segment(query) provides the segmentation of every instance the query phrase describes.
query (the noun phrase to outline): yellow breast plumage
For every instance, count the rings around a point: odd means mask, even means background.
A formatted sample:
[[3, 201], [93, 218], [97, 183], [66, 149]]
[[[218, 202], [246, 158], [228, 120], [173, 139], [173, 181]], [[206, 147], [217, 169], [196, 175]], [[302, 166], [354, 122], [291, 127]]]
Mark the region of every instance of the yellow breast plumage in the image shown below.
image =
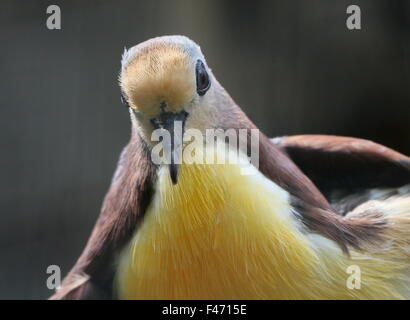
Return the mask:
[[[304, 234], [303, 228], [295, 217], [289, 204], [288, 193], [266, 178], [255, 169], [252, 175], [241, 175], [239, 166], [232, 164], [216, 165], [195, 164], [182, 166], [179, 183], [173, 186], [165, 167], [160, 170], [153, 200], [141, 225], [127, 248], [123, 251], [117, 273], [116, 290], [121, 299], [295, 299], [326, 298], [330, 299], [365, 298], [401, 298], [400, 294], [387, 280], [383, 273], [401, 272], [402, 265], [352, 252], [352, 258], [345, 256], [338, 247], [329, 240], [317, 235]], [[362, 276], [366, 280], [360, 289], [349, 289], [346, 284], [349, 275], [347, 271], [348, 265], [362, 266]]]

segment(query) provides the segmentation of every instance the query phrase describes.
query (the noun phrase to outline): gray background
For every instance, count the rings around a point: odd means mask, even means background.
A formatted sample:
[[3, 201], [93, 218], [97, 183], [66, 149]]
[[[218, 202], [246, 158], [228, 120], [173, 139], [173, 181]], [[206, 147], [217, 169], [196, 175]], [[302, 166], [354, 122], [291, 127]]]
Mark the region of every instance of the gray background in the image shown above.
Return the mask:
[[[95, 220], [115, 167], [119, 152], [129, 138], [130, 126], [127, 111], [120, 103], [117, 82], [120, 57], [124, 46], [131, 46], [151, 37], [166, 34], [185, 34], [200, 44], [209, 64], [220, 81], [259, 127], [270, 136], [305, 133], [324, 133], [355, 136], [372, 139], [410, 155], [409, 25], [410, 1], [339, 1], [237, 1], [157, 1], [2, 1], [0, 5], [0, 73], [0, 123], [1, 127], [0, 188], [0, 298], [45, 298], [51, 293], [45, 286], [47, 265], [58, 264], [65, 274], [80, 253]], [[362, 11], [362, 31], [348, 31], [345, 24], [347, 4], [360, 4]], [[62, 10], [62, 30], [52, 32], [46, 28], [46, 6], [59, 3]]]

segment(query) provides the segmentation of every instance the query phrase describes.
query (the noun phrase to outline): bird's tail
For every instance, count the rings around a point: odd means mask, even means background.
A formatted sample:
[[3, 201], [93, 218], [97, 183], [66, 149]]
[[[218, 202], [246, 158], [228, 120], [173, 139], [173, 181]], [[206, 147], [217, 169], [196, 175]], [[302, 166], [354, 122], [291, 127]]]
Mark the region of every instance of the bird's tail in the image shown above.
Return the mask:
[[374, 215], [375, 213], [381, 217], [385, 222], [385, 226], [381, 232], [381, 240], [375, 249], [377, 254], [387, 256], [393, 260], [406, 260], [410, 262], [410, 184], [398, 189], [395, 193], [395, 195], [383, 199], [370, 200], [357, 207], [346, 215], [346, 218], [355, 219], [362, 218], [370, 214]]

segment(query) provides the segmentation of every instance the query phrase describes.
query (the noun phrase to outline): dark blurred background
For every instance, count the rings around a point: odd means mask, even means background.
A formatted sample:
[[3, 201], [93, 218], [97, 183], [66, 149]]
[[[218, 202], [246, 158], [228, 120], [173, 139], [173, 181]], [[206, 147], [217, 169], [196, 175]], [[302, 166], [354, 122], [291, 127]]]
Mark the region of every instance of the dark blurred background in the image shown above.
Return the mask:
[[[331, 1], [325, 0], [283, 1], [219, 1], [166, 0], [134, 1], [42, 1], [2, 0], [0, 6], [0, 61], [1, 65], [0, 92], [1, 155], [0, 160], [0, 299], [44, 299], [52, 293], [46, 288], [47, 265], [56, 264], [66, 273], [80, 253], [98, 214], [102, 199], [108, 187], [120, 151], [129, 139], [130, 123], [127, 111], [120, 103], [117, 79], [123, 49], [155, 36], [169, 34], [185, 34], [200, 44], [209, 64], [220, 81], [255, 123], [270, 136], [310, 133], [321, 133], [354, 136], [371, 139], [410, 155], [410, 2], [405, 0]], [[346, 7], [351, 4], [359, 5], [362, 12], [362, 31], [349, 31], [346, 27]], [[62, 12], [62, 30], [47, 30], [46, 25], [46, 7], [58, 3]]]

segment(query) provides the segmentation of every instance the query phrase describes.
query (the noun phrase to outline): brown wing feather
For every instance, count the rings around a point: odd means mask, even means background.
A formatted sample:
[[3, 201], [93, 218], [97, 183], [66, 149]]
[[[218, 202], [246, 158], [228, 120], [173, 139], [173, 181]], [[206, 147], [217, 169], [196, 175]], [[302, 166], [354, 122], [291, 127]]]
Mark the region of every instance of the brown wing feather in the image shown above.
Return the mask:
[[260, 136], [259, 170], [266, 176], [290, 193], [291, 197], [292, 205], [301, 221], [307, 228], [311, 232], [320, 234], [334, 241], [347, 253], [350, 247], [361, 249], [363, 244], [375, 243], [380, 238], [378, 230], [384, 227], [384, 221], [378, 217], [371, 215], [362, 219], [346, 219], [342, 216], [338, 215], [321, 192], [307, 175], [286, 154], [286, 150], [279, 148], [277, 142], [273, 143], [262, 134]]
[[345, 137], [321, 135], [299, 135], [273, 139], [274, 144], [284, 151], [315, 184], [329, 200], [336, 193], [340, 195], [340, 199], [348, 197], [353, 194], [358, 195], [354, 199], [360, 204], [360, 196], [364, 200], [366, 196], [363, 191], [373, 188], [397, 188], [410, 183], [410, 158], [386, 147], [367, 140]]
[[148, 153], [140, 137], [134, 136], [122, 154], [110, 188], [104, 200], [100, 215], [84, 250], [82, 254], [63, 282], [61, 287], [51, 299], [107, 299], [112, 298], [116, 256], [131, 237], [139, 223], [151, 198], [152, 190], [152, 181], [155, 171], [154, 165], [149, 160]]

